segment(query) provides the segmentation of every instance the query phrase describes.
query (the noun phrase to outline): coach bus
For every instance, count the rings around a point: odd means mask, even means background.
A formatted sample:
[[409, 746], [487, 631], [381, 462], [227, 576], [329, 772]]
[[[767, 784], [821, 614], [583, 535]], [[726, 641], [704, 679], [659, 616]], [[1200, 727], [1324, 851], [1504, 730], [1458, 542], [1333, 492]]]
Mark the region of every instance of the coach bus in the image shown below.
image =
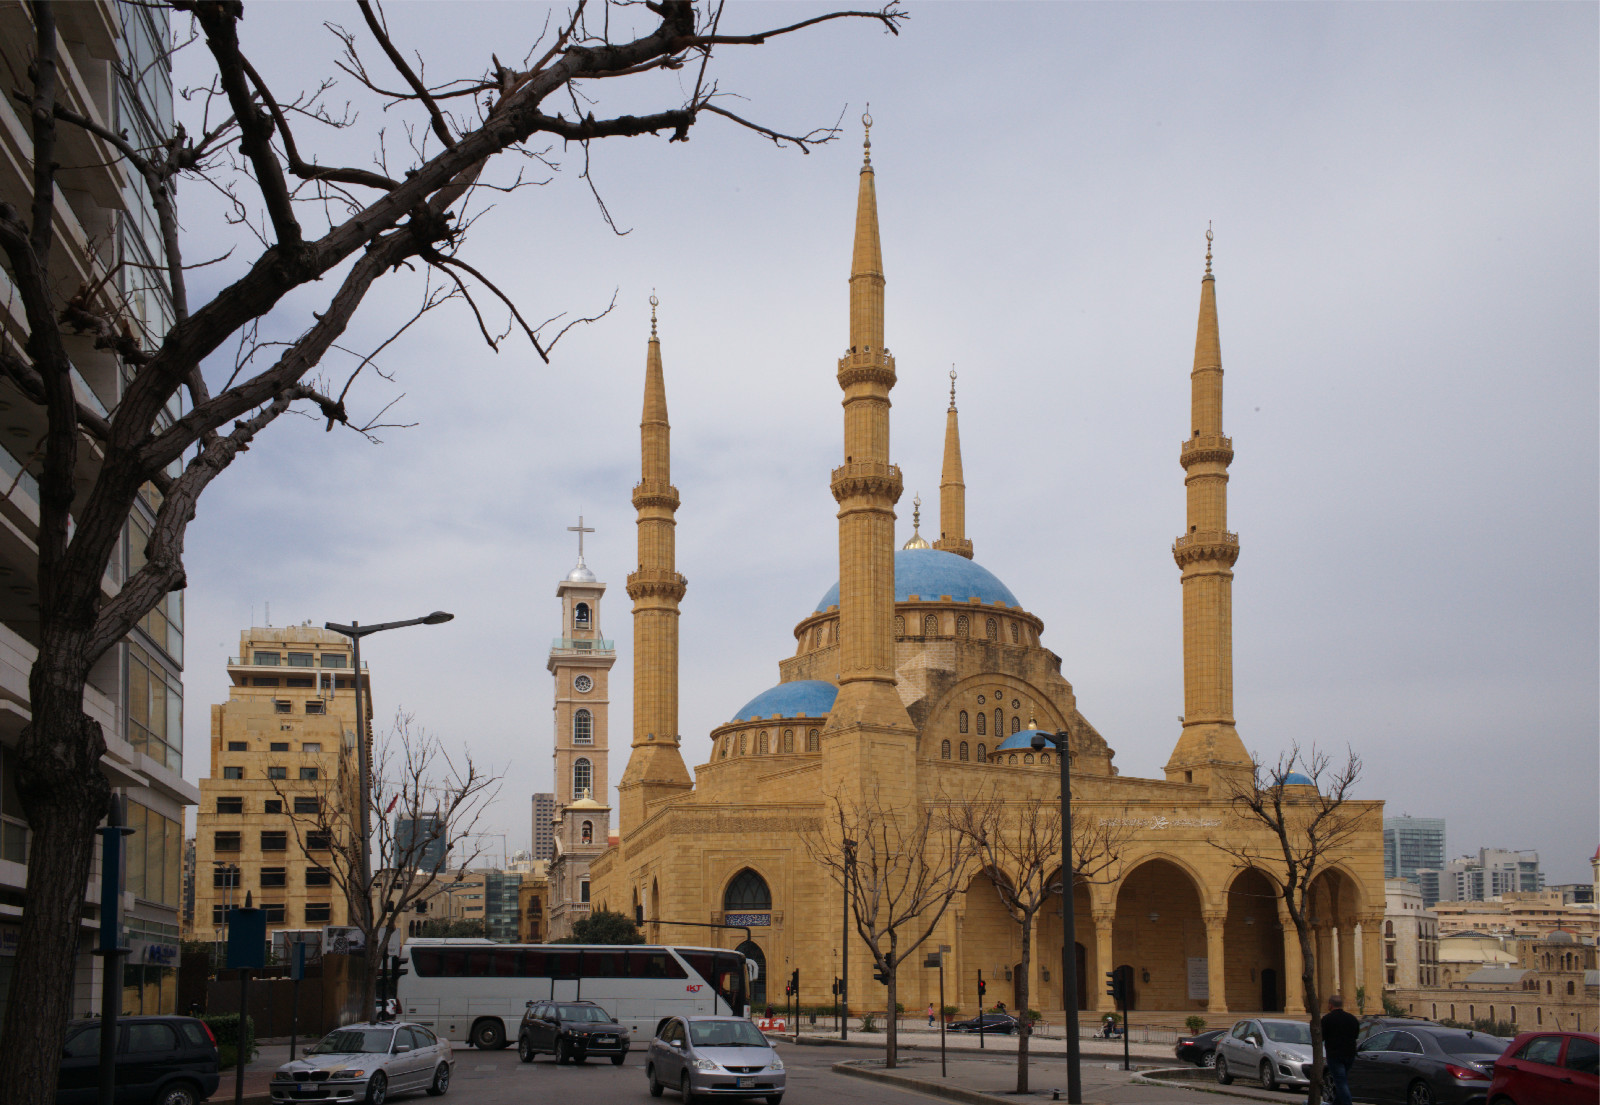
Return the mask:
[[399, 998], [405, 1019], [430, 1027], [440, 1036], [483, 1049], [501, 1048], [515, 1039], [525, 1007], [532, 1000], [581, 1000], [594, 1002], [633, 1031], [637, 1040], [647, 1040], [661, 1018], [671, 1015], [720, 1014], [746, 1015], [748, 962], [743, 954], [709, 947], [634, 945], [520, 945], [458, 939], [411, 939], [402, 947]]

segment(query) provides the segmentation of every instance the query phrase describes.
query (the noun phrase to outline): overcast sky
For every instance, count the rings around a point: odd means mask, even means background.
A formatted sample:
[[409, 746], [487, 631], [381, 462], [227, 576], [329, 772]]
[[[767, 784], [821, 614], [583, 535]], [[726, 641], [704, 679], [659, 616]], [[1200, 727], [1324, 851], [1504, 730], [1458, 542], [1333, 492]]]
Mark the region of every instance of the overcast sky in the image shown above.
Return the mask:
[[[530, 844], [529, 794], [552, 788], [550, 639], [560, 631], [555, 585], [574, 563], [577, 515], [593, 526], [587, 561], [608, 584], [601, 625], [620, 647], [611, 683], [612, 784], [621, 776], [631, 731], [631, 625], [624, 577], [636, 563], [633, 507], [649, 293], [656, 288], [673, 435], [682, 603], [682, 734], [690, 768], [708, 758], [708, 732], [776, 678], [794, 627], [837, 578], [837, 530], [827, 476], [842, 454], [836, 358], [846, 342], [848, 269], [863, 105], [870, 100], [887, 289], [887, 339], [898, 360], [892, 455], [906, 477], [898, 540], [909, 538], [913, 492], [934, 535], [948, 370], [957, 365], [971, 536], [977, 557], [1045, 621], [1045, 639], [1125, 775], [1160, 777], [1182, 713], [1179, 582], [1169, 545], [1185, 524], [1181, 467], [1205, 229], [1213, 223], [1228, 429], [1234, 441], [1229, 523], [1242, 540], [1234, 588], [1236, 716], [1246, 746], [1270, 760], [1294, 741], [1363, 757], [1362, 797], [1385, 799], [1388, 813], [1446, 817], [1450, 855], [1491, 847], [1539, 849], [1550, 882], [1585, 880], [1600, 831], [1597, 622], [1600, 125], [1595, 4], [916, 4], [901, 36], [843, 23], [719, 55], [712, 68], [737, 110], [787, 131], [844, 121], [844, 138], [805, 157], [709, 117], [684, 145], [650, 137], [597, 143], [591, 173], [624, 237], [605, 226], [571, 152], [546, 186], [497, 197], [462, 251], [534, 316], [618, 308], [561, 342], [549, 367], [513, 338], [488, 351], [467, 311], [447, 306], [394, 345], [357, 403], [416, 424], [373, 444], [284, 418], [207, 493], [188, 541], [186, 770], [208, 771], [209, 704], [226, 699], [225, 665], [247, 624], [389, 620], [446, 608], [456, 620], [368, 639], [379, 722], [399, 708], [506, 773], [491, 820], [512, 850]], [[399, 43], [426, 56], [429, 80], [476, 74], [531, 50], [548, 10], [536, 4], [409, 3], [387, 9]], [[354, 5], [251, 4], [240, 32], [244, 50], [282, 97], [329, 74], [336, 46], [322, 20], [362, 25]], [[367, 164], [381, 125], [394, 145], [403, 119], [343, 85], [360, 122], [334, 138], [297, 135], [327, 161]], [[591, 87], [597, 115], [678, 107], [693, 72]], [[419, 284], [404, 273], [369, 296], [346, 343], [365, 353], [410, 314]], [[181, 195], [192, 260], [220, 253], [232, 239], [214, 197], [191, 185]], [[820, 5], [731, 5], [722, 30], [747, 33], [825, 10]], [[278, 335], [299, 331], [317, 299], [300, 294], [272, 322]], [[179, 85], [209, 80], [202, 50], [181, 54]], [[199, 271], [207, 293], [253, 255]], [[637, 6], [612, 12], [612, 29], [649, 23]]]

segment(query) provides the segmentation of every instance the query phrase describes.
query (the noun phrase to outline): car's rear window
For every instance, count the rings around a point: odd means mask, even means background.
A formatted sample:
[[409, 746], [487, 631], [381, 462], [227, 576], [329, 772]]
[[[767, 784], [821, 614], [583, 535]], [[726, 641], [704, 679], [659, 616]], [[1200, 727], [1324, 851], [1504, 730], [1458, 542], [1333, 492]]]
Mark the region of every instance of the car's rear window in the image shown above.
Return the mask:
[[203, 1046], [209, 1046], [209, 1041], [202, 1027], [197, 1023], [189, 1021], [179, 1023], [182, 1034], [189, 1045], [198, 1047]]
[[1435, 1033], [1433, 1038], [1447, 1054], [1459, 1056], [1499, 1056], [1505, 1049], [1507, 1041], [1501, 1038], [1480, 1033], [1476, 1034], [1456, 1033], [1449, 1034]]

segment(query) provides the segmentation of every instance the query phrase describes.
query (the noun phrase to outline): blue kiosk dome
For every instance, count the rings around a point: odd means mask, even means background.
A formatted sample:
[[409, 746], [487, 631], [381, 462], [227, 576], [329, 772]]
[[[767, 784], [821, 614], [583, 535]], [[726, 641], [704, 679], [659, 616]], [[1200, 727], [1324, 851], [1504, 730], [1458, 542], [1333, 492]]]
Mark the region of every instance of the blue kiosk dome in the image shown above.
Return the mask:
[[[894, 554], [895, 582], [895, 599], [897, 603], [909, 601], [911, 594], [923, 600], [936, 601], [945, 594], [958, 602], [977, 600], [988, 605], [1003, 601], [1009, 607], [1021, 607], [1014, 595], [996, 576], [980, 565], [961, 556], [932, 548], [918, 549], [898, 549]], [[815, 612], [820, 613], [839, 603], [840, 588], [837, 581], [817, 606]]]
[[773, 717], [825, 717], [830, 713], [837, 695], [837, 686], [823, 680], [797, 680], [776, 685], [758, 694], [735, 713], [730, 722], [761, 720]]

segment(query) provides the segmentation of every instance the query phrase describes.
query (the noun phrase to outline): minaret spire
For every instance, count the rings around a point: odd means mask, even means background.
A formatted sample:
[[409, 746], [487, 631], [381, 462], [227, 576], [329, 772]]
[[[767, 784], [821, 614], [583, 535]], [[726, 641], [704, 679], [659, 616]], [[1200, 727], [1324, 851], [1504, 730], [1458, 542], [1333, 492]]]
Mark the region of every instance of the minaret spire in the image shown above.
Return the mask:
[[950, 400], [947, 412], [943, 465], [940, 488], [940, 537], [932, 547], [971, 559], [973, 555], [973, 544], [965, 535], [965, 492], [956, 401], [956, 370], [953, 365], [950, 371]]
[[637, 512], [638, 569], [627, 577], [627, 592], [634, 601], [633, 743], [629, 759], [619, 787], [620, 810], [619, 827], [623, 834], [639, 826], [647, 815], [647, 803], [686, 792], [692, 785], [678, 746], [678, 654], [679, 604], [686, 590], [686, 580], [675, 570], [675, 512], [679, 504], [679, 493], [670, 480], [670, 432], [656, 314], [659, 299], [651, 294], [651, 334], [648, 341], [641, 432], [641, 479], [631, 497]]
[[[867, 130], [858, 193], [850, 286], [850, 346], [838, 363], [837, 380], [844, 393], [844, 464], [832, 472], [831, 487], [839, 508], [840, 592], [839, 619], [839, 691], [825, 736], [833, 745], [832, 736], [911, 735], [914, 729], [896, 690], [893, 623], [895, 599], [894, 541], [895, 505], [902, 492], [901, 472], [890, 461], [890, 392], [896, 381], [894, 359], [884, 347], [884, 286], [873, 169], [870, 160], [870, 113], [861, 118]], [[841, 785], [856, 785], [864, 775], [849, 765], [864, 753], [865, 740], [856, 738], [836, 761]]]
[[1191, 387], [1191, 434], [1181, 447], [1180, 462], [1186, 472], [1188, 530], [1174, 542], [1173, 553], [1180, 570], [1183, 600], [1184, 712], [1182, 732], [1165, 771], [1169, 781], [1201, 783], [1220, 790], [1249, 765], [1250, 759], [1237, 733], [1233, 713], [1231, 587], [1239, 546], [1238, 536], [1227, 530], [1227, 471], [1233, 457], [1232, 440], [1222, 434], [1223, 375], [1211, 253], [1212, 231], [1207, 227], [1206, 271], [1203, 275]]

